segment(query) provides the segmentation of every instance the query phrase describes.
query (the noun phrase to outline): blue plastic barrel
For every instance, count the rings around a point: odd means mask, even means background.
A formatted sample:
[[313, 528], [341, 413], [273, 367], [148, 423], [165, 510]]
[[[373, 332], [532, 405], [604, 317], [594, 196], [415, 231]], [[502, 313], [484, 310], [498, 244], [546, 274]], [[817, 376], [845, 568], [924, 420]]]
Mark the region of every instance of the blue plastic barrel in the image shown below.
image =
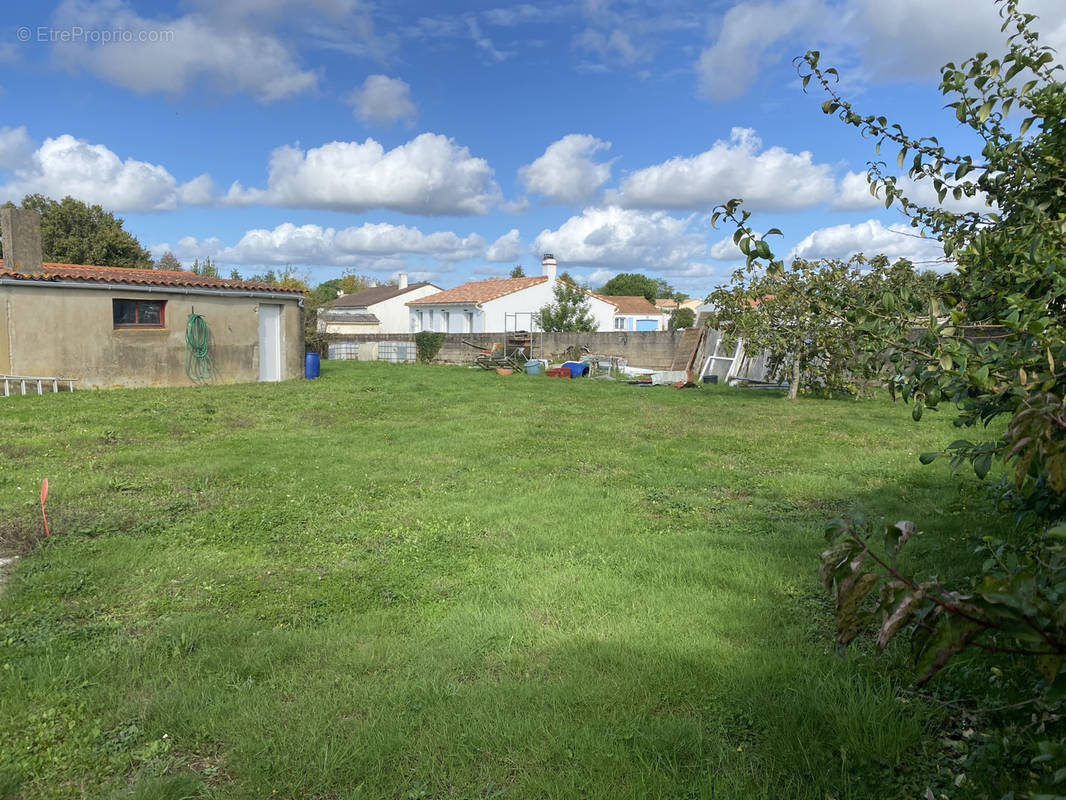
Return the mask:
[[542, 365], [540, 361], [536, 360], [529, 360], [524, 364], [526, 374], [531, 375], [540, 375], [542, 371]]
[[319, 377], [320, 371], [320, 357], [318, 353], [312, 352], [307, 352], [305, 358], [305, 378], [312, 379]]
[[589, 365], [585, 363], [573, 361], [567, 361], [562, 364], [562, 367], [570, 369], [570, 378], [584, 377], [589, 372]]

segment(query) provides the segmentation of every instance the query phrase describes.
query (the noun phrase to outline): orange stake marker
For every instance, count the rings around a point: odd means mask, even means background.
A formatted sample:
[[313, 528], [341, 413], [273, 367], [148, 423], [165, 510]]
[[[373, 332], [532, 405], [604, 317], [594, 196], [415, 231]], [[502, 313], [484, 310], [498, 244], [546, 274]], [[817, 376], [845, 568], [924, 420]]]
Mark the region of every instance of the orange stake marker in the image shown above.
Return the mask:
[[45, 513], [45, 505], [48, 494], [48, 490], [49, 486], [47, 478], [45, 478], [42, 483], [41, 490], [41, 500], [42, 518], [44, 522], [46, 533], [46, 537], [50, 537], [50, 532], [48, 522]]

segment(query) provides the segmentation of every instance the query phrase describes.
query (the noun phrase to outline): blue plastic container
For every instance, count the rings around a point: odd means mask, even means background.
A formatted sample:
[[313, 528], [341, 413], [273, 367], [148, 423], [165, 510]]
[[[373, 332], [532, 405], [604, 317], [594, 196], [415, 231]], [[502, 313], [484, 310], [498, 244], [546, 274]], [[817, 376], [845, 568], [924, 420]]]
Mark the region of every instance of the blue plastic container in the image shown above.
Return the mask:
[[531, 375], [540, 375], [542, 371], [542, 363], [537, 360], [529, 360], [524, 364], [526, 374]]
[[587, 375], [589, 370], [589, 365], [585, 363], [572, 361], [562, 363], [562, 367], [570, 369], [570, 377], [572, 378], [583, 377]]
[[320, 357], [318, 353], [308, 352], [305, 357], [305, 379], [313, 379], [319, 377], [320, 371]]

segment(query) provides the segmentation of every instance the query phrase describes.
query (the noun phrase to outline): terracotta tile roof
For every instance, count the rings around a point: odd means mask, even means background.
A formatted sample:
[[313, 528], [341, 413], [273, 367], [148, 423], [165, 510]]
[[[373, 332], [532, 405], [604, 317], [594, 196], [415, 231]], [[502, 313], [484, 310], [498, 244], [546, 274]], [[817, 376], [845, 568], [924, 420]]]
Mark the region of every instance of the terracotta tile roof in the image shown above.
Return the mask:
[[660, 309], [669, 309], [671, 310], [678, 307], [680, 303], [672, 298], [660, 298], [655, 301], [655, 306]]
[[410, 283], [407, 288], [402, 290], [395, 286], [383, 286], [368, 288], [361, 291], [348, 294], [331, 301], [328, 305], [331, 309], [352, 308], [365, 308], [376, 303], [385, 301], [417, 289], [429, 286], [440, 288], [428, 282]]
[[602, 296], [603, 299], [615, 306], [620, 314], [661, 314], [662, 310], [658, 308], [650, 302], [643, 296]]
[[472, 303], [484, 303], [545, 282], [549, 279], [545, 276], [527, 277], [469, 282], [427, 297], [410, 301], [407, 305], [412, 306], [416, 305]]
[[117, 268], [105, 266], [75, 265], [46, 262], [42, 273], [28, 273], [16, 272], [6, 269], [0, 258], [0, 277], [40, 281], [81, 281], [95, 283], [118, 283], [131, 285], [211, 288], [302, 294], [302, 289], [280, 287], [258, 282], [202, 276], [187, 272], [159, 270]]

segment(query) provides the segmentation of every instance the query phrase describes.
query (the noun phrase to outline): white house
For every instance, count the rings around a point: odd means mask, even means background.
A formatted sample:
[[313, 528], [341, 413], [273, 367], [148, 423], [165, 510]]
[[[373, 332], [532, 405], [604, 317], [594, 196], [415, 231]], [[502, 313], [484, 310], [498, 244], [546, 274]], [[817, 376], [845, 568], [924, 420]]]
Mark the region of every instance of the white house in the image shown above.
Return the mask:
[[[451, 333], [472, 333], [535, 330], [540, 309], [554, 302], [554, 288], [559, 282], [556, 277], [557, 264], [551, 253], [543, 256], [543, 274], [539, 276], [470, 282], [424, 298], [409, 301], [409, 332], [432, 331]], [[596, 330], [608, 331], [613, 329], [616, 307], [599, 296], [586, 292], [590, 312], [596, 323]]]
[[666, 330], [668, 326], [669, 316], [650, 302], [643, 296], [600, 296], [615, 306], [616, 310], [613, 323], [613, 329], [620, 331], [661, 331]]
[[406, 273], [400, 273], [398, 286], [385, 286], [373, 287], [351, 294], [341, 296], [330, 302], [319, 318], [319, 330], [328, 333], [341, 334], [381, 333], [385, 334], [404, 333], [409, 332], [409, 312], [405, 303], [439, 293], [441, 288], [425, 281], [408, 285]]

